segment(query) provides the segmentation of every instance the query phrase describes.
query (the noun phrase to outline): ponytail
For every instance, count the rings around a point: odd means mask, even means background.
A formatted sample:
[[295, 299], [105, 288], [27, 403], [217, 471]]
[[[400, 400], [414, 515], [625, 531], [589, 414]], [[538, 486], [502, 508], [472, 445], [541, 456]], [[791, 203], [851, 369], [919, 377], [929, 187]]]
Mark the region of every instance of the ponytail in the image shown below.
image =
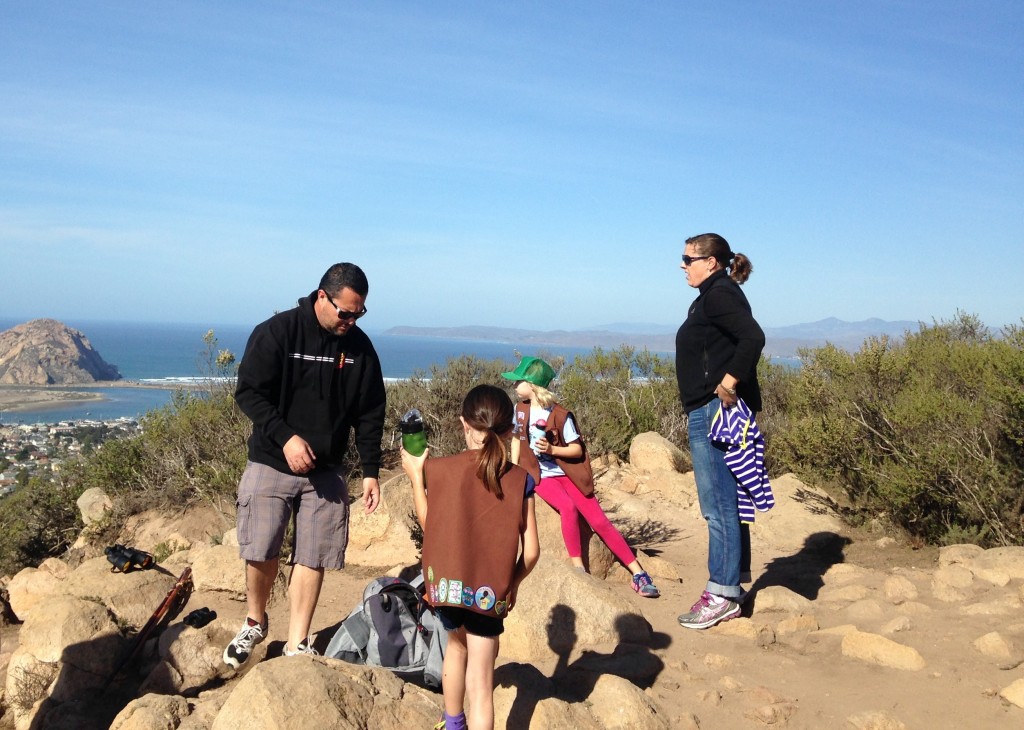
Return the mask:
[[738, 284], [742, 284], [746, 282], [753, 270], [752, 262], [743, 253], [735, 253], [730, 268], [730, 278]]
[[509, 464], [504, 438], [511, 430], [514, 413], [514, 407], [511, 400], [505, 391], [493, 385], [480, 385], [475, 387], [467, 394], [462, 407], [462, 417], [467, 424], [475, 430], [485, 432], [484, 442], [479, 450], [476, 475], [483, 482], [487, 489], [499, 498], [503, 498], [500, 480], [508, 470]]
[[476, 476], [482, 480], [489, 491], [496, 495], [500, 499], [504, 498], [500, 480], [507, 470], [508, 460], [506, 449], [502, 440], [493, 430], [488, 430], [478, 456]]

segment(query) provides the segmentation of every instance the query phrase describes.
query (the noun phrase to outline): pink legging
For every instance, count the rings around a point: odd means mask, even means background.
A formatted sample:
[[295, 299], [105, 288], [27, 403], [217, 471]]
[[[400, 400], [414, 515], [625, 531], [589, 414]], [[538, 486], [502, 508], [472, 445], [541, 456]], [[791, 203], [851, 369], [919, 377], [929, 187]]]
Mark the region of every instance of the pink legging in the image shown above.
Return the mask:
[[586, 496], [565, 476], [542, 478], [536, 488], [536, 493], [559, 513], [564, 544], [571, 558], [578, 558], [582, 556], [582, 548], [579, 521], [580, 514], [625, 567], [637, 559], [621, 534], [610, 521], [594, 495]]

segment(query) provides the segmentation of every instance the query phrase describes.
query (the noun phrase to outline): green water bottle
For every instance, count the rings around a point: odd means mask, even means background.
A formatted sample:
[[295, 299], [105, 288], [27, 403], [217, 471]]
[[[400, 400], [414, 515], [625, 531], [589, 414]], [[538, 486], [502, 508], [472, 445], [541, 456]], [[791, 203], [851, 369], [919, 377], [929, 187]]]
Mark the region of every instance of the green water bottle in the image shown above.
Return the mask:
[[399, 427], [402, 434], [402, 447], [413, 456], [418, 456], [422, 455], [427, 446], [427, 442], [421, 413], [415, 408], [407, 412], [400, 420]]

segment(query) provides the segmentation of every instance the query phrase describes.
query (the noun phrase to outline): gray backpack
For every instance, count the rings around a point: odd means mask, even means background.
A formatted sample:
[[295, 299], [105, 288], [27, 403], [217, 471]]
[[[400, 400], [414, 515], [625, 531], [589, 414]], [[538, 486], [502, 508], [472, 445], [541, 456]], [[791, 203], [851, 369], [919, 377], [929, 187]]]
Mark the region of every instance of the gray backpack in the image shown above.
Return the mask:
[[447, 640], [447, 635], [428, 604], [424, 601], [422, 591], [423, 578], [420, 574], [411, 582], [391, 577], [380, 577], [370, 582], [364, 590], [362, 600], [342, 623], [328, 645], [324, 655], [353, 663], [387, 668], [406, 679], [420, 681], [428, 687], [437, 689], [441, 686], [443, 655]]

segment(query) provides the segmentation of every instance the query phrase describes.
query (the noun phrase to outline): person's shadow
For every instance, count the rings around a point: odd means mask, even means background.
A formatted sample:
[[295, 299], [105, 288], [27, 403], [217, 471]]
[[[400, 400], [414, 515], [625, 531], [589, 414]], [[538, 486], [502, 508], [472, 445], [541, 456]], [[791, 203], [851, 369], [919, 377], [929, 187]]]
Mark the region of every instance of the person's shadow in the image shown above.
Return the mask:
[[845, 561], [844, 548], [852, 542], [850, 538], [831, 532], [818, 532], [807, 537], [802, 548], [795, 554], [774, 559], [767, 564], [766, 569], [751, 586], [750, 594], [756, 600], [756, 591], [771, 586], [782, 586], [810, 600], [816, 600], [820, 589], [824, 585], [823, 576], [834, 565]]
[[558, 658], [551, 677], [545, 677], [533, 664], [509, 663], [498, 668], [495, 673], [495, 683], [501, 687], [516, 687], [516, 697], [507, 717], [506, 726], [510, 730], [525, 730], [530, 727], [538, 704], [545, 699], [554, 698], [570, 703], [585, 701], [591, 694], [600, 676], [610, 674], [622, 677], [642, 689], [652, 686], [664, 667], [662, 660], [651, 652], [651, 648], [665, 648], [672, 640], [667, 634], [653, 632], [649, 643], [644, 645], [623, 641], [622, 637], [638, 635], [634, 622], [647, 622], [639, 615], [623, 614], [615, 618], [615, 626], [621, 639], [610, 654], [584, 650], [575, 661], [570, 662], [570, 657], [578, 641], [576, 630], [576, 613], [572, 608], [558, 603], [551, 610], [547, 624], [548, 644]]

